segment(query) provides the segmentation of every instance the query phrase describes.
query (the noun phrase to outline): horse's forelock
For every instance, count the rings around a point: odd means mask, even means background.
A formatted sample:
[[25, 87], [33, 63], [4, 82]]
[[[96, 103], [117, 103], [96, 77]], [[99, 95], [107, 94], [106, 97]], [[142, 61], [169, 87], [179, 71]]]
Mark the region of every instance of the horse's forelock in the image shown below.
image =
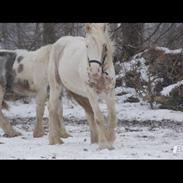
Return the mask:
[[104, 40], [107, 46], [108, 51], [107, 52], [107, 59], [110, 60], [112, 59], [113, 55], [115, 50], [114, 43], [111, 39], [110, 32], [110, 28], [108, 24], [104, 23], [92, 23], [87, 26], [90, 26], [90, 32], [88, 32], [91, 36], [98, 40], [106, 39]]
[[108, 32], [108, 25], [105, 23], [89, 23], [91, 24], [86, 24], [86, 32], [89, 33], [93, 34], [94, 33], [101, 32], [101, 31], [105, 33], [107, 30]]

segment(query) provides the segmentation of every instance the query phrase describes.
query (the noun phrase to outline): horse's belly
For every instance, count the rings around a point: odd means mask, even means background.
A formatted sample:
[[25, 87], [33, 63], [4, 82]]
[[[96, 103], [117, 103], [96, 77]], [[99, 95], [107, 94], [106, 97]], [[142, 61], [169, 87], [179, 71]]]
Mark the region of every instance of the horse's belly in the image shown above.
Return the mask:
[[20, 95], [29, 96], [35, 96], [36, 94], [36, 90], [32, 86], [30, 81], [25, 79], [19, 79], [15, 81], [12, 86], [12, 90], [16, 93]]

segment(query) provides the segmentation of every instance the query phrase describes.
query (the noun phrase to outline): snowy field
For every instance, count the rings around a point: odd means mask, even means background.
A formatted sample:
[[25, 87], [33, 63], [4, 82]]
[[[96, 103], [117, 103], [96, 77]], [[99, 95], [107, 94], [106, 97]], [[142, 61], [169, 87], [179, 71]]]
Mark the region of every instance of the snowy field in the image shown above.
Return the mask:
[[[135, 103], [123, 103], [124, 98], [120, 96], [116, 98], [117, 113], [118, 119], [118, 126], [116, 130], [117, 138], [114, 145], [115, 149], [113, 150], [98, 150], [96, 144], [92, 145], [90, 143], [89, 127], [86, 122], [83, 110], [77, 105], [72, 104], [68, 100], [64, 100], [64, 116], [66, 128], [73, 137], [64, 140], [64, 144], [60, 145], [48, 145], [48, 114], [47, 107], [44, 116], [45, 137], [39, 138], [33, 138], [32, 133], [35, 120], [35, 101], [33, 98], [29, 104], [23, 104], [22, 101], [8, 102], [10, 106], [9, 111], [3, 111], [6, 116], [10, 119], [13, 126], [22, 133], [22, 136], [11, 138], [7, 138], [3, 136], [3, 132], [0, 128], [0, 159], [183, 159], [183, 112], [179, 112], [168, 110], [157, 109], [151, 110], [147, 104], [143, 102]], [[101, 108], [105, 115], [107, 110], [105, 105], [101, 103]]]

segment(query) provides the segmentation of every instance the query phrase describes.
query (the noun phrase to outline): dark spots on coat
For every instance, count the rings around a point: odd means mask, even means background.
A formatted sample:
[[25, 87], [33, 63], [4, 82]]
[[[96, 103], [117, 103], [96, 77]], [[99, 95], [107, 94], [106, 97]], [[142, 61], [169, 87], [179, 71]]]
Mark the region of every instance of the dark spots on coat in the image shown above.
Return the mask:
[[19, 79], [14, 83], [13, 88], [14, 92], [21, 95], [26, 95], [24, 96], [29, 95], [31, 95], [36, 93], [36, 91], [32, 90], [30, 86], [30, 84], [28, 80], [23, 80]]
[[19, 64], [17, 71], [19, 73], [23, 71], [23, 64]]
[[31, 89], [30, 88], [29, 81], [28, 80], [24, 80], [24, 85], [27, 90]]
[[30, 90], [30, 88], [29, 81], [27, 80], [20, 80], [20, 78], [16, 84], [21, 88], [22, 88], [22, 90], [26, 89], [24, 90]]
[[23, 56], [19, 56], [17, 59], [17, 62], [20, 63], [23, 59], [24, 57]]

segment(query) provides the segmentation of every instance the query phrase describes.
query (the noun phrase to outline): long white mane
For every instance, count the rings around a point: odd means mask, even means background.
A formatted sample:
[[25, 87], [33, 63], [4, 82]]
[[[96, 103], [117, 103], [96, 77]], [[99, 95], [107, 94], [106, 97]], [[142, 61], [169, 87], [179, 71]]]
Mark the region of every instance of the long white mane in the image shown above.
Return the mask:
[[[90, 26], [90, 33], [95, 39], [103, 41], [102, 40], [104, 36], [106, 41], [107, 47], [107, 61], [106, 63], [107, 65], [113, 62], [113, 55], [115, 50], [114, 41], [111, 40], [111, 37], [109, 31], [110, 33], [110, 28], [108, 24], [100, 23], [92, 23], [88, 26]], [[100, 30], [102, 29], [103, 31]], [[86, 26], [87, 28], [87, 25]], [[102, 35], [103, 34], [105, 35]]]

